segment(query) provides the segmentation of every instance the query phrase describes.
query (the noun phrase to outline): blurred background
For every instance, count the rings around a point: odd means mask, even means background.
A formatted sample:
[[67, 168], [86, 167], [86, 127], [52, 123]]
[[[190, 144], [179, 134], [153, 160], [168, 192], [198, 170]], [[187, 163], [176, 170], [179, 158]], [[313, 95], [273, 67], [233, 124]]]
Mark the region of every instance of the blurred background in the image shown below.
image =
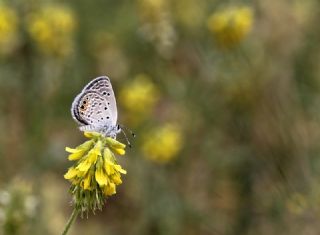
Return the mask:
[[[127, 150], [126, 156], [117, 158], [127, 172], [116, 194], [108, 199], [104, 210], [88, 218], [78, 219], [69, 234], [85, 235], [90, 234], [177, 235], [304, 234], [319, 234], [320, 204], [320, 31], [320, 2], [316, 0], [268, 0], [228, 0], [175, 0], [89, 1], [9, 0], [0, 2], [0, 161], [0, 234], [12, 235], [29, 234], [60, 234], [72, 210], [69, 186], [63, 175], [71, 165], [64, 150], [65, 146], [74, 147], [83, 142], [84, 138], [70, 114], [71, 103], [86, 83], [98, 76], [105, 75], [110, 76], [117, 98], [120, 123], [133, 130], [138, 136], [132, 140], [133, 148]], [[119, 135], [119, 140], [125, 143], [123, 136]]]

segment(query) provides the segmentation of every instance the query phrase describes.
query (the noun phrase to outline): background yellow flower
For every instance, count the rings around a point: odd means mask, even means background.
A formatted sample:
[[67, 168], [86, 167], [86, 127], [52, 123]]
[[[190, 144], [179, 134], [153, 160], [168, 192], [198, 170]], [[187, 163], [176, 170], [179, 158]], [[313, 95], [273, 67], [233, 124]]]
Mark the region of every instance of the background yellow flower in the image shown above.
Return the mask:
[[165, 163], [169, 162], [175, 158], [181, 149], [183, 145], [182, 137], [182, 133], [176, 125], [171, 124], [167, 124], [163, 126], [155, 129], [145, 134], [144, 140], [142, 148], [144, 155], [146, 158], [157, 163]]
[[11, 52], [17, 46], [18, 38], [18, 24], [19, 22], [17, 14], [14, 8], [9, 7], [5, 5], [1, 4], [0, 7], [0, 51], [2, 54], [6, 54]]
[[215, 12], [210, 16], [207, 22], [209, 31], [212, 33], [218, 45], [226, 48], [234, 46], [239, 44], [251, 30], [253, 22], [253, 13], [252, 8], [248, 7], [231, 7], [226, 9]]
[[150, 115], [159, 99], [159, 91], [148, 75], [144, 74], [139, 74], [134, 77], [134, 79], [125, 85], [120, 91], [119, 96], [119, 100], [123, 107], [124, 107], [125, 111], [131, 113], [128, 116], [129, 120], [127, 120], [133, 124], [137, 124]]
[[32, 13], [29, 17], [28, 26], [28, 30], [31, 37], [39, 48], [45, 55], [61, 57], [65, 57], [71, 53], [73, 48], [72, 46], [73, 42], [72, 40], [76, 24], [74, 15], [71, 9], [61, 6], [46, 6], [39, 10], [39, 12]]

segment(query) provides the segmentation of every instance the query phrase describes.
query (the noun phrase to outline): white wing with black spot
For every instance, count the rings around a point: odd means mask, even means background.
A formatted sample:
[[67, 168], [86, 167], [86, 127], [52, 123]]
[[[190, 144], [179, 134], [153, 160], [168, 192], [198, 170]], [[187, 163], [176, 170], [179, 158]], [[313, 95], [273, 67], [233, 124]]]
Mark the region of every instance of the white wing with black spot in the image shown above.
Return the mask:
[[107, 103], [110, 109], [112, 125], [116, 125], [117, 121], [117, 116], [118, 116], [117, 112], [117, 108], [115, 96], [112, 86], [112, 85], [109, 78], [105, 76], [101, 76], [96, 78], [87, 84], [84, 88], [82, 92], [90, 91], [94, 91], [98, 92], [102, 96], [106, 97]]
[[116, 101], [110, 80], [107, 76], [103, 76], [97, 78], [93, 80], [87, 84], [79, 95], [77, 95], [72, 104], [71, 110], [72, 116], [76, 122], [81, 125], [80, 130], [86, 130], [88, 129], [93, 130], [101, 130], [106, 129], [110, 127], [115, 127], [117, 123], [117, 110]]

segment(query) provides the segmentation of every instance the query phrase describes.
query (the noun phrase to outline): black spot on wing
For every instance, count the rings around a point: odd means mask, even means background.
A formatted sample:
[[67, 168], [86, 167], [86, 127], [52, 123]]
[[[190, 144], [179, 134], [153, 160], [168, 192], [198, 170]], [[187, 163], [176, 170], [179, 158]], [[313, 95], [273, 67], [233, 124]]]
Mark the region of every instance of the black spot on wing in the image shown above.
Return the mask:
[[79, 100], [77, 104], [76, 105], [76, 106], [72, 111], [74, 115], [75, 118], [81, 123], [85, 125], [89, 124], [84, 120], [82, 119], [79, 112], [79, 107], [78, 109], [79, 105]]

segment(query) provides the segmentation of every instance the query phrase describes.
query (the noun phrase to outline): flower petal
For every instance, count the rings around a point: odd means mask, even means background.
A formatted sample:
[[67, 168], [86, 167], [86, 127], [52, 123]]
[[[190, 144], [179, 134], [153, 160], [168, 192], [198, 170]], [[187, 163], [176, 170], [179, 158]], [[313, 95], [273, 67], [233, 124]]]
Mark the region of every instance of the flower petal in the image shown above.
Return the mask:
[[112, 176], [112, 181], [117, 185], [121, 184], [122, 183], [121, 176], [119, 173], [117, 173]]
[[107, 175], [111, 175], [114, 174], [115, 170], [114, 172], [114, 164], [110, 161], [108, 160], [104, 162], [104, 168], [107, 173]]
[[109, 148], [110, 147], [105, 147], [104, 149], [103, 156], [105, 160], [106, 161], [110, 161], [108, 160], [113, 159], [113, 154]]
[[100, 133], [94, 132], [84, 132], [84, 136], [88, 138], [100, 137], [102, 135]]
[[85, 152], [81, 150], [76, 152], [75, 152], [71, 154], [68, 156], [68, 160], [72, 161], [75, 160], [79, 160], [82, 156], [83, 158], [84, 153]]
[[118, 148], [123, 149], [127, 146], [126, 145], [112, 138], [108, 137], [106, 139], [108, 145], [109, 145], [114, 148]]
[[87, 175], [82, 182], [83, 182], [83, 188], [86, 190], [90, 190], [91, 188], [90, 184], [91, 186], [91, 175], [89, 172]]
[[99, 140], [98, 140], [94, 147], [90, 150], [88, 154], [90, 154], [98, 156], [98, 155], [101, 156], [102, 142]]
[[71, 169], [70, 167], [68, 171], [64, 176], [64, 178], [67, 179], [71, 179], [77, 176], [78, 172], [78, 170], [73, 167], [71, 167]]
[[120, 155], [124, 155], [125, 154], [125, 150], [121, 148], [115, 148], [111, 147], [112, 150], [116, 153]]
[[91, 145], [95, 142], [93, 140], [89, 140], [85, 142], [77, 147], [76, 148], [76, 149], [83, 150], [87, 151], [88, 150], [93, 146]]
[[104, 187], [104, 193], [107, 197], [108, 196], [112, 195], [116, 193], [116, 185], [113, 183], [112, 183], [108, 184], [108, 185]]
[[69, 147], [67, 147], [66, 146], [65, 151], [71, 153], [75, 153], [79, 151], [78, 149], [74, 149]]
[[123, 174], [126, 174], [128, 172], [122, 168], [121, 165], [115, 164], [114, 167], [116, 170], [117, 171]]
[[78, 169], [79, 171], [86, 172], [87, 172], [91, 166], [92, 165], [88, 159], [87, 159], [83, 161], [75, 168]]
[[98, 184], [101, 186], [107, 185], [108, 180], [108, 176], [103, 172], [103, 168], [101, 166], [101, 168], [95, 171], [95, 178]]

